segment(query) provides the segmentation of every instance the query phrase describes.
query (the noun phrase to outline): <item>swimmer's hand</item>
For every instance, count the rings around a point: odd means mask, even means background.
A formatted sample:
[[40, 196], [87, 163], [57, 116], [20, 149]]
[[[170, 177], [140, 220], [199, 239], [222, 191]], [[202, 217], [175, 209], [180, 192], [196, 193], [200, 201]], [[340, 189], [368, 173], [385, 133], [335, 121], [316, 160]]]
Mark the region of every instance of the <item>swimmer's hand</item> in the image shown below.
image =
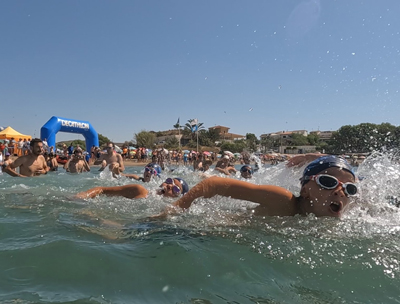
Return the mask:
[[35, 171], [35, 175], [47, 174], [47, 170], [43, 169], [42, 169]]

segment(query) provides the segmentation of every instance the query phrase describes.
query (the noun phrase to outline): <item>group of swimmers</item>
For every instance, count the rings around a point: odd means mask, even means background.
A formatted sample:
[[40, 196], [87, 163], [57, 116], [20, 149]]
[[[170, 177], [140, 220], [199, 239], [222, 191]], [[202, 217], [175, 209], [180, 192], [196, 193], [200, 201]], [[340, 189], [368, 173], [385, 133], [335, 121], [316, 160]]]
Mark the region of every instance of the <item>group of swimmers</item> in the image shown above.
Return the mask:
[[[166, 216], [171, 213], [188, 209], [197, 198], [210, 198], [218, 195], [253, 202], [259, 205], [253, 209], [253, 215], [268, 216], [288, 216], [313, 214], [317, 216], [323, 216], [340, 217], [349, 205], [351, 198], [357, 194], [356, 177], [349, 163], [343, 158], [331, 155], [308, 154], [296, 156], [288, 161], [287, 166], [298, 166], [308, 163], [301, 177], [301, 189], [298, 197], [285, 188], [269, 185], [258, 185], [242, 180], [216, 176], [212, 176], [203, 180], [190, 189], [188, 184], [182, 179], [177, 177], [168, 177], [161, 184], [157, 194], [178, 199], [168, 209], [158, 216]], [[25, 177], [31, 177], [49, 173], [49, 169], [43, 156], [43, 142], [39, 139], [32, 139], [30, 147], [32, 153], [20, 157], [5, 167], [3, 171], [12, 176]], [[151, 163], [146, 166], [142, 178], [135, 175], [123, 174], [125, 169], [121, 155], [115, 152], [113, 143], [107, 143], [107, 153], [101, 155], [97, 163], [101, 165], [100, 171], [108, 167], [114, 176], [124, 176], [145, 182], [156, 176], [160, 176], [161, 169], [156, 163]], [[96, 187], [79, 193], [75, 196], [82, 199], [92, 198], [99, 195], [118, 196], [134, 199], [147, 197], [148, 191], [145, 187], [139, 184], [129, 184], [124, 186], [108, 187]], [[253, 173], [253, 168], [247, 164], [240, 169], [242, 177], [249, 178]], [[221, 172], [225, 174], [231, 170], [227, 165]], [[80, 162], [79, 152], [76, 152], [76, 162]], [[220, 160], [226, 162], [227, 158]], [[89, 165], [85, 171], [90, 170]], [[19, 167], [19, 173], [15, 169]]]

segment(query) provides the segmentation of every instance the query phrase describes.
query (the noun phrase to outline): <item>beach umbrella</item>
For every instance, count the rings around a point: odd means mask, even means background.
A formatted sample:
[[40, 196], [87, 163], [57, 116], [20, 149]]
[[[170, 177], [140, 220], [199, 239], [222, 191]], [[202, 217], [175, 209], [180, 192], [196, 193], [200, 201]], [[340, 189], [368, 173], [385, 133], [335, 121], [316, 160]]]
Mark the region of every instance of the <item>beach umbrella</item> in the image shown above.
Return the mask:
[[122, 150], [119, 146], [115, 145], [115, 148], [114, 148], [117, 153], [122, 153]]
[[203, 154], [209, 156], [211, 155], [211, 153], [207, 151], [204, 151]]
[[132, 146], [129, 146], [129, 150], [136, 150], [138, 149]]
[[221, 158], [222, 155], [221, 154], [217, 154], [217, 158]]
[[232, 156], [235, 155], [230, 151], [224, 151], [224, 154]]
[[234, 153], [234, 155], [238, 157], [239, 155], [240, 157], [241, 153]]
[[191, 153], [198, 153], [196, 151], [192, 150]]
[[365, 159], [367, 157], [363, 156], [360, 156], [359, 159]]
[[188, 150], [183, 150], [184, 153], [190, 153], [190, 151]]

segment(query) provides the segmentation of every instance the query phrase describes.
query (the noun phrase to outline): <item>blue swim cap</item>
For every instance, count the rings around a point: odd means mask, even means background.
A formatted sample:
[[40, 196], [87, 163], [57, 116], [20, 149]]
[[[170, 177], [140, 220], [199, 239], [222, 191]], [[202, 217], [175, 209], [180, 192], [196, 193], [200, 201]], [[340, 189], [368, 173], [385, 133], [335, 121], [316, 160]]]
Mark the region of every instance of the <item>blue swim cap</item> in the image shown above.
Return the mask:
[[146, 167], [151, 168], [153, 168], [156, 173], [157, 176], [159, 177], [159, 176], [162, 172], [162, 170], [160, 166], [158, 164], [154, 163], [150, 163], [146, 165]]
[[304, 169], [302, 178], [301, 179], [301, 184], [303, 185], [307, 183], [309, 181], [304, 178], [304, 177], [308, 176], [312, 176], [318, 174], [318, 173], [331, 167], [335, 167], [340, 168], [349, 172], [355, 177], [355, 175], [350, 164], [343, 158], [338, 156], [330, 155], [326, 155], [328, 156], [323, 156], [313, 161]]
[[175, 178], [177, 177], [173, 178], [177, 180], [181, 183], [182, 189], [182, 195], [183, 195], [189, 191], [189, 187], [187, 183], [183, 179], [179, 178]]
[[240, 172], [244, 172], [248, 170], [250, 170], [250, 172], [252, 175], [254, 171], [253, 168], [249, 165], [243, 165], [240, 170]]

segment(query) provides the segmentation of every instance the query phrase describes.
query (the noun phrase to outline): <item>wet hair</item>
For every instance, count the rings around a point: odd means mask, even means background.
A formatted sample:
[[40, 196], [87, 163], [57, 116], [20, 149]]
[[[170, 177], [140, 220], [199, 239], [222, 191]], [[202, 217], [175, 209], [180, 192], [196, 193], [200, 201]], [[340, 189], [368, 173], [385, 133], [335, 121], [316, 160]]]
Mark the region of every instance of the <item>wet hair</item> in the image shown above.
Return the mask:
[[113, 148], [115, 148], [115, 144], [112, 142], [108, 142], [107, 145], [108, 146], [111, 144]]
[[303, 171], [303, 175], [301, 179], [301, 186], [305, 185], [309, 180], [304, 177], [312, 176], [318, 174], [318, 173], [331, 167], [341, 168], [339, 169], [345, 170], [352, 174], [354, 178], [355, 175], [351, 166], [345, 159], [339, 156], [327, 155], [328, 156], [323, 156], [315, 160], [309, 164], [307, 166]]
[[37, 143], [43, 143], [43, 141], [42, 140], [38, 138], [35, 138], [31, 140], [30, 145], [32, 147]]

